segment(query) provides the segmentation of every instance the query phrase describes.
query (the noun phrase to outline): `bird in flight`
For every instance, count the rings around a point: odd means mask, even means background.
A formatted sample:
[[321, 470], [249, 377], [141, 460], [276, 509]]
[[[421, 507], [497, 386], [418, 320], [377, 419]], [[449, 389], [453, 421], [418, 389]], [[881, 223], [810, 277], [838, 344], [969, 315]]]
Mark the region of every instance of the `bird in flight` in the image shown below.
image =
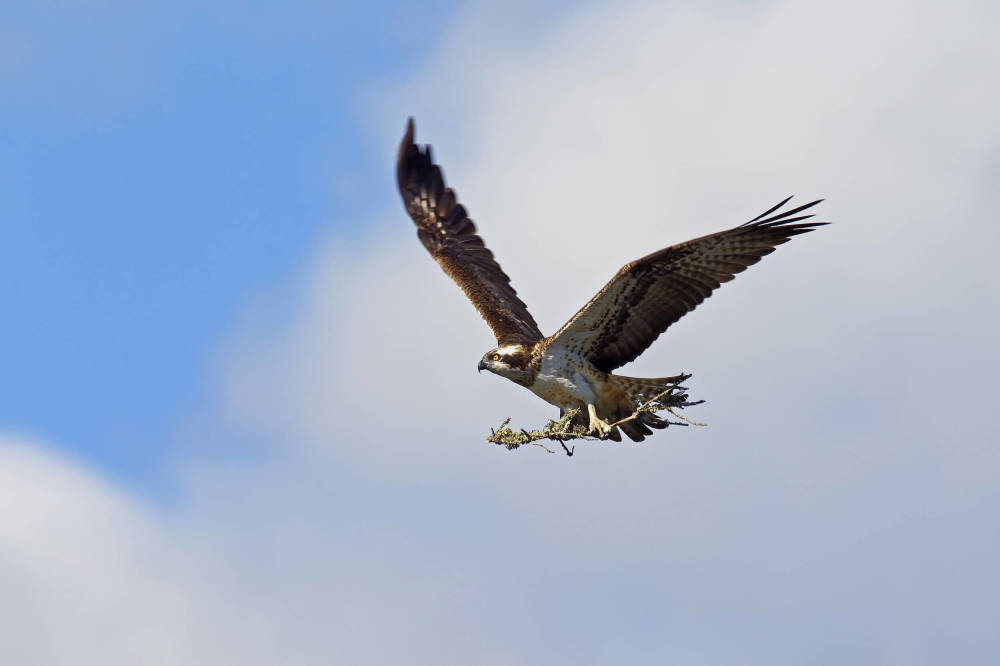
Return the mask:
[[466, 294], [495, 336], [498, 344], [478, 361], [478, 371], [487, 370], [523, 386], [564, 412], [578, 408], [578, 419], [594, 434], [620, 442], [619, 428], [635, 442], [668, 424], [651, 412], [640, 412], [636, 418], [618, 423], [635, 412], [637, 407], [688, 377], [639, 378], [616, 375], [611, 372], [637, 358], [661, 333], [712, 294], [714, 290], [797, 234], [804, 234], [826, 223], [809, 221], [811, 214], [802, 214], [822, 200], [781, 211], [791, 197], [741, 226], [668, 247], [624, 265], [612, 279], [553, 335], [545, 337], [483, 240], [452, 189], [445, 185], [440, 167], [433, 162], [430, 146], [418, 147], [414, 142], [414, 123], [410, 117], [397, 157], [397, 183], [406, 209], [416, 225], [419, 239], [435, 260]]

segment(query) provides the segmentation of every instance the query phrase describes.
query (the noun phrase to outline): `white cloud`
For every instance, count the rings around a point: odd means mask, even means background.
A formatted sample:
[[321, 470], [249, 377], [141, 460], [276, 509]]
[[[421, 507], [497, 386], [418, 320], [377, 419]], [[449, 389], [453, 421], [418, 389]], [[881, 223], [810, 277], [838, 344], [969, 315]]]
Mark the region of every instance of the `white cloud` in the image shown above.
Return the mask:
[[3, 574], [0, 578], [0, 620], [4, 627], [3, 656], [6, 663], [134, 663], [167, 664], [185, 662], [186, 647], [198, 630], [191, 622], [187, 593], [165, 565], [163, 552], [168, 544], [154, 519], [136, 507], [134, 502], [78, 466], [46, 453], [38, 442], [7, 436], [0, 438], [0, 558]]
[[627, 373], [656, 375], [689, 369], [708, 429], [669, 429], [640, 446], [586, 446], [571, 460], [533, 450], [510, 453], [482, 443], [487, 427], [509, 415], [535, 425], [553, 411], [516, 386], [474, 373], [475, 362], [493, 340], [463, 297], [424, 253], [390, 189], [370, 222], [379, 235], [361, 252], [330, 241], [291, 292], [301, 311], [275, 331], [266, 304], [233, 340], [223, 364], [225, 413], [241, 431], [279, 443], [263, 460], [234, 469], [193, 454], [182, 462], [185, 503], [175, 516], [145, 509], [85, 471], [21, 445], [5, 447], [4, 567], [14, 608], [37, 607], [38, 617], [0, 608], [20, 623], [18, 656], [47, 640], [68, 651], [48, 654], [50, 663], [65, 663], [69, 654], [130, 656], [138, 635], [172, 663], [290, 662], [435, 663], [987, 663], [1000, 652], [991, 619], [997, 616], [999, 543], [991, 522], [999, 507], [998, 427], [989, 419], [997, 324], [992, 249], [998, 131], [997, 48], [985, 29], [997, 17], [990, 5], [842, 4], [819, 9], [799, 3], [769, 3], [749, 8], [715, 4], [589, 8], [526, 36], [496, 9], [474, 12], [458, 23], [427, 69], [403, 89], [375, 93], [379, 140], [389, 160], [409, 111], [490, 245], [546, 331], [552, 331], [625, 262], [659, 247], [741, 222], [787, 194], [828, 197], [821, 214], [837, 224], [792, 242], [748, 271], [669, 332]]

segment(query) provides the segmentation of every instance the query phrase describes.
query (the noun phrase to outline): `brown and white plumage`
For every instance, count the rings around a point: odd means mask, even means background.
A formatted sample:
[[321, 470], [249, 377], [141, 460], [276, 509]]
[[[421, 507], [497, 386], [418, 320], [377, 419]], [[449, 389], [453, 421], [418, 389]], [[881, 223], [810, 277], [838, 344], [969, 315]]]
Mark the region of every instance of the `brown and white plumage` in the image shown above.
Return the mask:
[[[397, 160], [397, 183], [406, 208], [417, 227], [418, 237], [442, 268], [467, 295], [495, 335], [498, 346], [480, 359], [479, 370], [487, 369], [524, 386], [562, 410], [578, 408], [588, 415], [590, 428], [619, 440], [617, 429], [606, 426], [631, 414], [635, 407], [688, 376], [647, 379], [612, 375], [611, 371], [637, 358], [661, 333], [711, 295], [714, 290], [794, 236], [810, 231], [826, 223], [804, 221], [813, 216], [800, 214], [818, 204], [818, 200], [780, 213], [790, 197], [747, 223], [728, 230], [671, 246], [625, 265], [610, 281], [553, 336], [544, 337], [531, 316], [450, 188], [446, 187], [439, 167], [433, 163], [430, 147], [419, 148], [414, 142], [414, 125], [410, 118]], [[639, 418], [618, 426], [635, 442], [668, 423], [652, 414], [642, 413]]]

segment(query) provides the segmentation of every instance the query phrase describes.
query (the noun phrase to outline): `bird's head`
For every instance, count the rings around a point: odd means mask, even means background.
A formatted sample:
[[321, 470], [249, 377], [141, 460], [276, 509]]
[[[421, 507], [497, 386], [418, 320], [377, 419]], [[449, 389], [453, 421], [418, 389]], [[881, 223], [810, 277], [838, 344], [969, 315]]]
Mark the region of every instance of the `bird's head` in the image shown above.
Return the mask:
[[487, 370], [516, 382], [530, 385], [532, 372], [530, 368], [531, 358], [531, 348], [521, 344], [514, 344], [496, 348], [484, 354], [477, 367], [479, 371]]

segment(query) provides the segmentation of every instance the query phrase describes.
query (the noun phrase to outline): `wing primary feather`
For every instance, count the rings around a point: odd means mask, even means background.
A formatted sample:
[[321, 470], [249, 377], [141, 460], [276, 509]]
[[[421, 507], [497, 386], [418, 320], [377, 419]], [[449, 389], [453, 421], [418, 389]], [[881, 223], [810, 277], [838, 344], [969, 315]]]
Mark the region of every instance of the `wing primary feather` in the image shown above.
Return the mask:
[[[773, 217], [762, 220], [761, 219], [775, 210], [775, 208], [760, 216], [753, 221], [746, 223], [746, 225], [750, 225], [759, 220], [761, 225], [774, 222], [784, 220], [788, 217], [800, 212], [808, 209], [822, 202], [824, 199], [819, 199], [814, 201], [781, 213]], [[790, 197], [784, 201], [786, 202], [792, 198]]]
[[792, 199], [794, 195], [788, 197], [763, 213], [747, 222], [746, 224], [750, 224], [759, 220], [765, 217], [775, 211], [779, 209]]
[[784, 229], [791, 228], [792, 223], [812, 218], [816, 215], [810, 214], [786, 219], [774, 220], [765, 220], [755, 223], [751, 228], [771, 228], [771, 227]]

